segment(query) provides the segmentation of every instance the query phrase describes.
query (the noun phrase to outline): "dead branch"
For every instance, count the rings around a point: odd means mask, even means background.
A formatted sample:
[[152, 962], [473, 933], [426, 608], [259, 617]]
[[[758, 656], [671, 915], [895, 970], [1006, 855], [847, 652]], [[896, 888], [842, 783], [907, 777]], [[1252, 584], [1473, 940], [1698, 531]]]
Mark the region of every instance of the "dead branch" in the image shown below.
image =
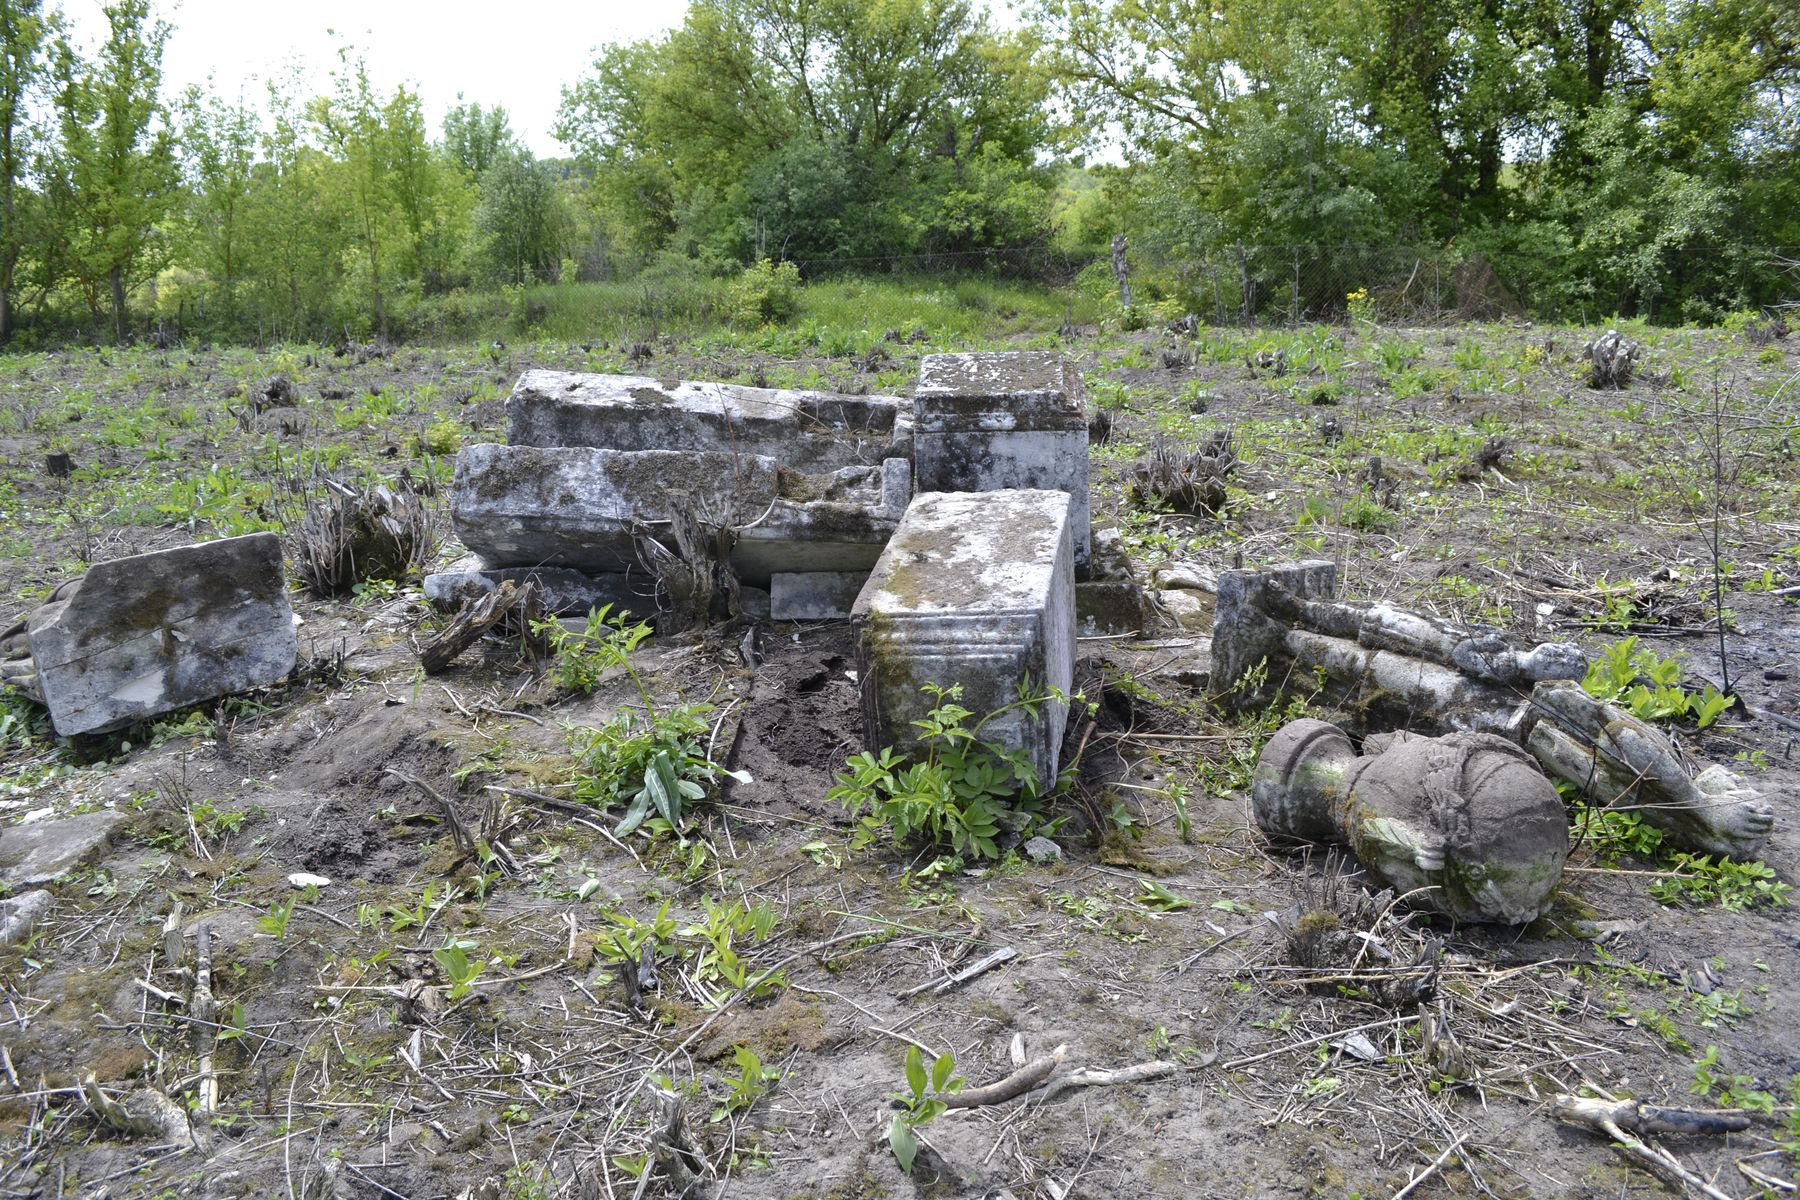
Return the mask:
[[1687, 1169], [1670, 1154], [1635, 1137], [1633, 1133], [1681, 1132], [1722, 1134], [1747, 1129], [1750, 1121], [1740, 1114], [1654, 1107], [1631, 1101], [1607, 1101], [1561, 1094], [1553, 1101], [1552, 1112], [1558, 1119], [1608, 1135], [1622, 1151], [1648, 1166], [1653, 1172], [1695, 1189], [1714, 1200], [1732, 1200], [1727, 1195]]
[[202, 1118], [209, 1118], [218, 1110], [219, 1084], [214, 1068], [214, 1054], [218, 1034], [216, 1001], [212, 989], [212, 961], [210, 928], [203, 924], [197, 930], [194, 980], [188, 1010], [194, 1022], [191, 1027], [195, 1050], [198, 1056], [200, 1077], [197, 1086], [197, 1111]]
[[475, 840], [449, 800], [418, 778], [396, 768], [386, 767], [384, 773], [414, 787], [439, 804], [445, 815], [446, 822], [450, 825], [455, 843], [459, 850], [471, 853], [475, 847]]
[[[1174, 1073], [1181, 1068], [1179, 1064], [1164, 1060], [1154, 1060], [1116, 1069], [1081, 1069], [1050, 1081], [1042, 1095], [1034, 1099], [1037, 1105], [1048, 1104], [1067, 1091], [1088, 1087], [1125, 1085], [1161, 1078]], [[1207, 1065], [1215, 1056], [1209, 1056], [1201, 1065]]]
[[929, 990], [935, 995], [944, 994], [1017, 957], [1018, 951], [1012, 947], [1002, 947], [946, 978], [927, 982], [898, 993], [897, 999], [907, 999]]
[[428, 675], [441, 673], [484, 634], [496, 625], [517, 606], [528, 601], [538, 585], [529, 582], [521, 589], [511, 580], [503, 580], [495, 591], [465, 603], [456, 616], [440, 633], [419, 649], [420, 664]]
[[1067, 1048], [1065, 1044], [1058, 1046], [1048, 1054], [1036, 1059], [995, 1083], [975, 1088], [967, 1088], [943, 1099], [947, 1108], [971, 1108], [1003, 1103], [1033, 1090], [1043, 1083], [1066, 1056]]

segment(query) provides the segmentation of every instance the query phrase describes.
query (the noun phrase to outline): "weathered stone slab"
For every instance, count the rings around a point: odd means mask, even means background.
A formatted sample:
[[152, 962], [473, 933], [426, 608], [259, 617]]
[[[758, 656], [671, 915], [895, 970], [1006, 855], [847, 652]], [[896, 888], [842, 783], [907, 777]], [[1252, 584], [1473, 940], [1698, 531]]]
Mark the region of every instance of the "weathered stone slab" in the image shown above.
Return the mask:
[[912, 724], [934, 707], [924, 685], [963, 686], [961, 703], [979, 718], [998, 713], [981, 728], [982, 739], [1025, 750], [1046, 787], [1055, 778], [1067, 712], [1063, 702], [1049, 699], [1031, 711], [1016, 704], [1022, 694], [1041, 695], [1051, 687], [1066, 693], [1072, 684], [1075, 647], [1073, 544], [1068, 493], [1048, 490], [1004, 490], [979, 493], [929, 493], [916, 496], [854, 605], [852, 619], [860, 672], [864, 735], [867, 745], [916, 749], [918, 731]]
[[424, 593], [427, 601], [439, 609], [455, 610], [470, 600], [478, 600], [498, 590], [501, 583], [509, 580], [520, 586], [535, 580], [541, 590], [546, 615], [580, 615], [609, 604], [615, 616], [623, 611], [646, 616], [655, 610], [654, 582], [647, 575], [618, 573], [590, 574], [563, 567], [490, 567], [477, 556], [469, 555], [424, 578]]
[[836, 620], [848, 617], [863, 586], [868, 578], [868, 572], [782, 572], [773, 575], [771, 581], [771, 618], [784, 621], [817, 620]]
[[59, 819], [51, 819], [7, 827], [0, 834], [0, 880], [13, 888], [26, 888], [48, 883], [82, 866], [109, 842], [114, 829], [124, 817], [116, 811], [101, 811]]
[[1076, 565], [1084, 568], [1090, 557], [1088, 478], [1088, 417], [1082, 376], [1073, 362], [1054, 352], [1026, 351], [928, 355], [923, 359], [915, 401], [915, 462], [917, 486], [921, 492], [981, 492], [1004, 489], [1051, 489], [1071, 494], [1073, 546]]
[[64, 601], [42, 607], [29, 619], [27, 635], [42, 694], [57, 732], [65, 736], [108, 731], [182, 707], [278, 682], [294, 668], [298, 649], [278, 538], [268, 532], [114, 560], [91, 567], [78, 589]]
[[39, 889], [12, 897], [0, 898], [0, 947], [26, 942], [37, 923], [50, 911], [53, 902], [49, 892]]
[[869, 570], [898, 522], [911, 491], [908, 466], [904, 459], [810, 475], [779, 467], [773, 458], [712, 452], [476, 445], [459, 452], [451, 504], [453, 525], [460, 540], [491, 566], [566, 567], [590, 573], [623, 572], [638, 566], [637, 537], [642, 532], [666, 542], [670, 512], [678, 504], [739, 529], [731, 562], [745, 581], [762, 586], [776, 571]]
[[524, 446], [605, 448], [616, 450], [700, 450], [772, 458], [782, 465], [815, 473], [911, 456], [912, 407], [899, 397], [842, 395], [820, 392], [754, 388], [728, 384], [536, 370], [522, 374], [507, 402], [509, 444]]

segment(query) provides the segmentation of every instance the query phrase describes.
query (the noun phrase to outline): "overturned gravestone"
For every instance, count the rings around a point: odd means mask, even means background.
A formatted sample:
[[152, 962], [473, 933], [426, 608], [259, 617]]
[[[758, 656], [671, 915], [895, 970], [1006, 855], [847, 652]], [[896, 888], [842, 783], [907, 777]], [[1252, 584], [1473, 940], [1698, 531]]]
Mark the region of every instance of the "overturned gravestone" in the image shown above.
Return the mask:
[[1578, 648], [1563, 642], [1516, 648], [1495, 631], [1470, 628], [1377, 604], [1336, 600], [1334, 564], [1311, 561], [1219, 574], [1212, 654], [1212, 688], [1244, 705], [1266, 705], [1286, 683], [1324, 673], [1330, 695], [1349, 710], [1363, 729], [1396, 728], [1494, 732], [1527, 749], [1547, 771], [1575, 785], [1592, 802], [1603, 806], [1627, 800], [1642, 820], [1663, 830], [1673, 847], [1742, 858], [1756, 854], [1774, 825], [1773, 806], [1751, 783], [1716, 763], [1694, 771], [1672, 739], [1619, 707], [1588, 695], [1579, 683], [1586, 663]]
[[639, 563], [640, 538], [649, 537], [668, 545], [671, 514], [678, 505], [706, 525], [732, 531], [731, 563], [745, 581], [764, 586], [776, 571], [868, 571], [898, 523], [911, 491], [907, 463], [898, 459], [811, 475], [782, 467], [774, 458], [717, 451], [653, 450], [477, 445], [459, 453], [452, 495], [452, 522], [460, 540], [480, 557], [484, 571], [522, 567], [570, 568], [590, 574], [627, 571]]
[[1369, 737], [1360, 757], [1339, 727], [1308, 718], [1287, 725], [1271, 738], [1258, 762], [1251, 794], [1258, 825], [1273, 837], [1347, 844], [1376, 883], [1409, 897], [1415, 905], [1468, 921], [1520, 924], [1536, 919], [1549, 907], [1569, 851], [1568, 816], [1557, 791], [1529, 754], [1513, 743], [1490, 733], [1456, 733], [1434, 738], [1402, 732]]
[[729, 384], [535, 370], [523, 373], [508, 400], [508, 443], [515, 446], [600, 448], [621, 451], [697, 450], [772, 458], [785, 467], [815, 473], [911, 456], [912, 408], [901, 398], [755, 388]]
[[921, 492], [985, 492], [1003, 489], [1053, 489], [1070, 493], [1074, 563], [1085, 568], [1090, 556], [1088, 476], [1088, 418], [1082, 374], [1072, 361], [1055, 352], [1027, 351], [928, 355], [923, 359], [915, 400], [915, 462], [917, 486]]
[[[924, 686], [962, 686], [961, 704], [982, 721], [981, 739], [1025, 751], [1046, 787], [1056, 776], [1067, 711], [1063, 698], [1072, 684], [1075, 643], [1073, 552], [1069, 494], [1059, 490], [1003, 490], [978, 493], [925, 493], [915, 498], [855, 603], [852, 618], [860, 674], [864, 738], [869, 747], [917, 748], [921, 732], [911, 723], [924, 718], [936, 703]], [[1049, 696], [1040, 703], [1020, 704], [1021, 699]]]
[[25, 628], [38, 689], [59, 735], [68, 736], [114, 730], [176, 709], [278, 682], [293, 670], [298, 651], [293, 612], [287, 595], [280, 542], [273, 534], [261, 533], [109, 561], [92, 567], [76, 590], [32, 613]]

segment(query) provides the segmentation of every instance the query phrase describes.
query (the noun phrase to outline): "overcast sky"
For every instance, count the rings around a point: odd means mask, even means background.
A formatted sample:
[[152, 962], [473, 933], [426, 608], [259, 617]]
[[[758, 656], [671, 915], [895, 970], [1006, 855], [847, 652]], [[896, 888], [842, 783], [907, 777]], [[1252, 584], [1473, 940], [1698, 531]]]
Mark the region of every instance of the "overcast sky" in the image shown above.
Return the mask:
[[[320, 91], [342, 45], [351, 44], [364, 53], [374, 82], [385, 94], [402, 81], [420, 90], [434, 137], [439, 136], [442, 116], [461, 92], [467, 100], [507, 108], [514, 131], [540, 156], [567, 153], [550, 134], [563, 86], [584, 74], [598, 45], [641, 38], [680, 24], [687, 0], [516, 0], [508, 5], [462, 0], [304, 0], [294, 5], [258, 0], [153, 0], [154, 11], [174, 27], [164, 57], [164, 94], [171, 99], [211, 74], [221, 95], [262, 103], [264, 79], [280, 73], [281, 64], [297, 57], [314, 73], [314, 92]], [[90, 48], [104, 38], [106, 27], [99, 0], [61, 0], [78, 40]]]

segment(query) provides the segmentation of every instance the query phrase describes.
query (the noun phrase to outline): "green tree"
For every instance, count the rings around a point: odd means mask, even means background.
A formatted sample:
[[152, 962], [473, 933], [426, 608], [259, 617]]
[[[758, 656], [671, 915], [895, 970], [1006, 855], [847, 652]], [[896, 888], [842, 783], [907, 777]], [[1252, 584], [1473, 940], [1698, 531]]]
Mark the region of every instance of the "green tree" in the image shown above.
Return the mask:
[[480, 179], [480, 201], [473, 218], [480, 259], [490, 275], [516, 286], [547, 275], [559, 262], [566, 228], [554, 179], [546, 167], [520, 146], [501, 152]]
[[25, 170], [31, 158], [31, 124], [28, 118], [29, 104], [44, 72], [43, 50], [55, 27], [43, 14], [41, 0], [0, 0], [0, 346], [9, 341], [14, 324], [16, 270], [25, 245], [22, 194], [26, 187]]
[[85, 62], [66, 38], [58, 38], [53, 60], [54, 104], [60, 141], [52, 157], [50, 187], [57, 205], [59, 230], [66, 240], [68, 260], [95, 316], [99, 315], [103, 288], [109, 299], [115, 339], [123, 343], [127, 334], [126, 296], [131, 287], [159, 271], [168, 250], [158, 226], [175, 201], [179, 182], [171, 135], [158, 94], [163, 50], [170, 26], [151, 17], [147, 0], [115, 0], [103, 7], [109, 32], [94, 61]]
[[442, 123], [444, 149], [449, 158], [470, 178], [479, 180], [504, 153], [517, 147], [517, 139], [510, 127], [507, 109], [497, 105], [485, 108], [478, 102], [465, 102], [459, 92], [458, 103], [447, 112]]
[[220, 284], [229, 309], [244, 269], [242, 240], [245, 209], [250, 199], [262, 130], [258, 112], [242, 102], [228, 103], [211, 90], [190, 86], [181, 103], [181, 142], [191, 204], [189, 265], [202, 267]]

